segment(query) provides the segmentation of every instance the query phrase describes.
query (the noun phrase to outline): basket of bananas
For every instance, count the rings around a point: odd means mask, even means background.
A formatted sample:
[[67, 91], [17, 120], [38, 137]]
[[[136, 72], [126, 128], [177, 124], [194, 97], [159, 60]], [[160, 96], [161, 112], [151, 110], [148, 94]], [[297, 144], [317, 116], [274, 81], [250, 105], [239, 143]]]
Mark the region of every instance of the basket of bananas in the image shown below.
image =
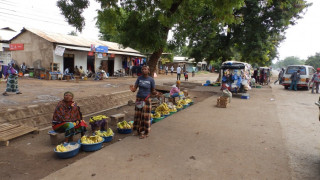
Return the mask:
[[192, 99], [188, 98], [184, 100], [190, 105], [194, 105], [192, 104], [194, 103]]
[[58, 158], [67, 159], [65, 158], [70, 158], [76, 156], [79, 152], [81, 145], [79, 143], [75, 142], [69, 142], [71, 143], [66, 143], [57, 145], [55, 149], [54, 150], [54, 151], [56, 154]]
[[118, 133], [123, 134], [128, 134], [132, 132], [133, 124], [134, 123], [130, 122], [128, 124], [128, 122], [124, 120], [125, 121], [119, 122], [117, 123], [117, 127]]
[[94, 136], [82, 136], [81, 139], [79, 139], [78, 143], [81, 144], [81, 149], [84, 151], [91, 152], [89, 151], [94, 151], [98, 150], [102, 148], [102, 144], [104, 140], [101, 136], [96, 135]]
[[106, 131], [101, 131], [99, 130], [94, 133], [94, 135], [102, 136], [101, 137], [105, 140], [102, 142], [106, 143], [104, 142], [108, 142], [112, 141], [114, 134], [111, 128], [110, 128]]
[[153, 123], [155, 123], [163, 119], [165, 117], [161, 116], [161, 113], [160, 112], [156, 112], [150, 116], [152, 117], [150, 118], [153, 118]]
[[156, 108], [155, 113], [158, 113], [162, 116], [166, 117], [170, 115], [170, 109], [166, 103], [163, 103], [161, 104]]

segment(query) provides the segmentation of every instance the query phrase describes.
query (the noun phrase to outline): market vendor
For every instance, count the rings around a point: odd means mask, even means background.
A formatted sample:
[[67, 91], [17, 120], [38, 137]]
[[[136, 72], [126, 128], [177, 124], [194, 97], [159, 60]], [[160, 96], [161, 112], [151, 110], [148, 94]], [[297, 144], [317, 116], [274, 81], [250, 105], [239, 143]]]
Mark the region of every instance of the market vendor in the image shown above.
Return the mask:
[[133, 130], [137, 130], [137, 135], [139, 135], [141, 140], [142, 139], [149, 136], [151, 128], [151, 99], [149, 98], [151, 94], [159, 96], [161, 96], [161, 93], [157, 92], [155, 89], [155, 82], [153, 78], [149, 76], [150, 70], [149, 71], [149, 66], [143, 66], [142, 69], [142, 76], [139, 76], [136, 81], [134, 85], [130, 85], [129, 89], [133, 92], [134, 92], [139, 88], [136, 98], [135, 112], [134, 119]]
[[53, 115], [52, 126], [53, 130], [57, 132], [65, 133], [65, 142], [73, 141], [73, 136], [78, 133], [81, 133], [81, 137], [85, 134], [87, 125], [83, 119], [82, 121], [82, 113], [80, 112], [80, 108], [73, 100], [74, 96], [75, 95], [71, 92], [68, 91], [64, 93], [64, 99], [60, 101], [56, 107], [56, 108]]
[[170, 91], [170, 97], [179, 97], [180, 90], [176, 85], [172, 85], [172, 87]]

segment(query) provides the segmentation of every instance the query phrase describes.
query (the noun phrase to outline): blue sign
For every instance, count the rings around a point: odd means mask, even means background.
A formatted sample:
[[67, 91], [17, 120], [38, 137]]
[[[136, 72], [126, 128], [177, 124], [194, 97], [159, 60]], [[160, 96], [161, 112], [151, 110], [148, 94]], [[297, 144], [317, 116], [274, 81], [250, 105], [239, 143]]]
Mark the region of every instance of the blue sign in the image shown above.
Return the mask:
[[108, 51], [108, 47], [106, 46], [96, 46], [95, 48], [95, 52], [107, 53]]

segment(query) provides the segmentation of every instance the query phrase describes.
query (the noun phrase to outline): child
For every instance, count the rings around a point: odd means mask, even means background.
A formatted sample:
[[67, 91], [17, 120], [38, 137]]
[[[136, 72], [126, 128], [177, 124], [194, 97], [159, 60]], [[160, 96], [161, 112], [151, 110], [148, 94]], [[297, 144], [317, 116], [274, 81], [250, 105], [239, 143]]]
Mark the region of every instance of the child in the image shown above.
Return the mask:
[[185, 81], [188, 81], [188, 71], [185, 71], [184, 73]]

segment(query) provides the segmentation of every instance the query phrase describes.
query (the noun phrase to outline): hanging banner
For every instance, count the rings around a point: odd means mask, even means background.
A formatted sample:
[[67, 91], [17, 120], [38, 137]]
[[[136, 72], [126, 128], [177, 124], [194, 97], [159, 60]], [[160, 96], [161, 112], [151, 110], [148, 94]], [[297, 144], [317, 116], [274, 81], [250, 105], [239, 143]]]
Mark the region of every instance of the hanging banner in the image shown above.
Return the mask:
[[9, 44], [9, 49], [10, 51], [19, 50], [24, 50], [24, 44]]
[[88, 52], [88, 56], [93, 56], [94, 54], [94, 52], [90, 52], [92, 51]]
[[55, 55], [62, 56], [63, 56], [65, 49], [65, 48], [60, 46], [56, 46], [55, 51]]
[[91, 44], [90, 48], [91, 46], [91, 51], [94, 52], [96, 51], [95, 46], [96, 45], [92, 44]]

